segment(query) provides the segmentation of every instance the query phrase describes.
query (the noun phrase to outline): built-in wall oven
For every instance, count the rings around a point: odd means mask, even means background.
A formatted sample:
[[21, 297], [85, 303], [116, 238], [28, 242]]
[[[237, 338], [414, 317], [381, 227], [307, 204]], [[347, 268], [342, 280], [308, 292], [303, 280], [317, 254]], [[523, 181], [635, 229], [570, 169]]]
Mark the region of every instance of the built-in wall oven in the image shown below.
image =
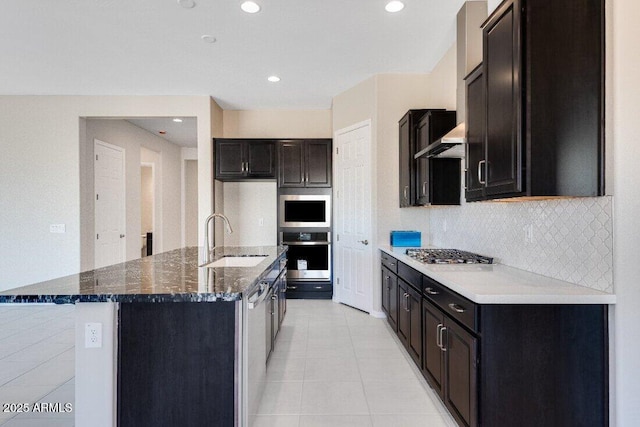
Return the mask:
[[288, 246], [287, 259], [288, 257], [288, 266], [287, 279], [295, 281], [331, 281], [331, 233], [327, 231], [315, 232], [317, 231], [285, 231], [280, 233], [280, 239], [281, 243]]
[[289, 228], [330, 228], [331, 224], [331, 195], [289, 194], [281, 194], [279, 200], [279, 226]]

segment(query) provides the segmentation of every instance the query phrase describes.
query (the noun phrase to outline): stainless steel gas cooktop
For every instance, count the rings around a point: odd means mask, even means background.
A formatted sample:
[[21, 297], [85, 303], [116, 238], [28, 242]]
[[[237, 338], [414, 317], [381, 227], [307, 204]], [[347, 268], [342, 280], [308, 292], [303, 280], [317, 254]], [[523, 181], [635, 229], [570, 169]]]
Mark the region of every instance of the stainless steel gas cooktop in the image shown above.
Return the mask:
[[493, 264], [493, 258], [480, 255], [455, 249], [407, 249], [406, 254], [410, 257], [420, 262], [428, 264]]

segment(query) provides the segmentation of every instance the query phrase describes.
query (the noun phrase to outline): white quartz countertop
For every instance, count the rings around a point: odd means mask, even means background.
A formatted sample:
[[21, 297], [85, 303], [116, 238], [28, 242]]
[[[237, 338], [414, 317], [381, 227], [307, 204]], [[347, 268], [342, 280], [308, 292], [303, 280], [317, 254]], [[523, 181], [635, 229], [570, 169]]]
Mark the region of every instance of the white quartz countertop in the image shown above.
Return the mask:
[[457, 293], [479, 304], [615, 304], [616, 296], [611, 294], [499, 264], [472, 264], [460, 265], [424, 264], [413, 259], [405, 254], [407, 247], [393, 247], [389, 245], [382, 245], [378, 248], [407, 265], [440, 283]]

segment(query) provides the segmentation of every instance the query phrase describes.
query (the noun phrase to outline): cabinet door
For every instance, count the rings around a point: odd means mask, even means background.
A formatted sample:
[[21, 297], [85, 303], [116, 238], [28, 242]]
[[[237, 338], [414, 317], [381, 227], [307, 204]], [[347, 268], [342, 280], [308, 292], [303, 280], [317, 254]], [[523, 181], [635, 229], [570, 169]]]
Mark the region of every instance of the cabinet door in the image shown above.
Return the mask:
[[388, 321], [393, 330], [397, 332], [398, 326], [399, 300], [399, 296], [398, 279], [394, 273], [390, 274], [389, 285], [390, 285], [388, 291], [389, 295], [388, 299], [389, 303]]
[[476, 363], [477, 353], [477, 339], [452, 320], [445, 316], [445, 328], [443, 332], [442, 344], [445, 349], [443, 353], [445, 358], [445, 376], [444, 401], [446, 406], [461, 425], [468, 426], [477, 426], [477, 367]]
[[259, 178], [276, 178], [275, 161], [275, 143], [272, 141], [252, 141], [247, 142], [246, 159], [247, 164], [246, 173], [248, 177]]
[[278, 183], [279, 187], [304, 187], [304, 166], [305, 158], [303, 141], [287, 141], [279, 143], [279, 168]]
[[418, 367], [422, 368], [423, 339], [422, 328], [422, 317], [421, 302], [422, 298], [419, 292], [408, 286], [408, 298], [407, 302], [409, 310], [409, 329], [408, 352]]
[[398, 279], [398, 286], [399, 302], [397, 322], [398, 326], [397, 335], [405, 347], [408, 347], [410, 332], [410, 320], [409, 297], [408, 291], [409, 285], [401, 279]]
[[[416, 205], [426, 205], [430, 203], [429, 190], [429, 171], [430, 159], [424, 157], [414, 160], [416, 167]], [[416, 129], [416, 139], [417, 143], [416, 152], [417, 152], [425, 148], [432, 142], [430, 135], [431, 114], [426, 114], [418, 123]]]
[[306, 172], [305, 177], [305, 187], [331, 187], [332, 167], [332, 145], [331, 140], [309, 140], [305, 142], [305, 166]]
[[486, 184], [486, 195], [498, 195], [522, 191], [522, 163], [521, 114], [521, 93], [520, 24], [519, 0], [511, 0], [501, 5], [501, 13], [497, 14], [483, 29], [483, 37], [484, 59], [483, 63], [486, 92], [486, 125], [487, 139], [486, 162], [482, 165]]
[[478, 66], [466, 79], [466, 104], [467, 108], [466, 117], [466, 133], [467, 141], [466, 150], [465, 195], [466, 199], [470, 201], [482, 199], [485, 179], [482, 175], [485, 171], [484, 169], [486, 144], [485, 139], [485, 96], [482, 66]]
[[391, 287], [390, 283], [392, 274], [387, 268], [383, 266], [381, 270], [382, 274], [381, 279], [382, 277], [382, 308], [385, 313], [389, 314], [390, 293]]
[[216, 143], [216, 150], [215, 154], [216, 162], [216, 178], [220, 179], [231, 178], [238, 178], [243, 176], [245, 172], [244, 147], [244, 143], [241, 141], [218, 141]]
[[411, 183], [413, 159], [411, 157], [411, 132], [410, 113], [408, 113], [399, 121], [399, 157], [400, 161], [399, 168], [399, 207], [410, 207], [413, 203], [411, 191], [412, 189]]
[[444, 324], [444, 318], [443, 313], [426, 299], [423, 299], [423, 341], [424, 345], [423, 356], [423, 374], [435, 391], [442, 397], [443, 393], [444, 367], [442, 350], [438, 344], [440, 339], [438, 336], [440, 329]]

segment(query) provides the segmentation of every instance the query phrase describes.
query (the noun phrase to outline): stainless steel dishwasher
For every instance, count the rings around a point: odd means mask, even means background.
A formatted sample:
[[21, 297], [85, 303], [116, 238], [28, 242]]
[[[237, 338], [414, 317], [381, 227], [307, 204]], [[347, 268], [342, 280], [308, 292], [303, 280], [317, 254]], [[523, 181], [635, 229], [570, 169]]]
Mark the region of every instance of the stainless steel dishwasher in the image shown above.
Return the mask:
[[260, 401], [264, 391], [266, 371], [266, 342], [265, 338], [267, 331], [266, 312], [270, 311], [271, 300], [268, 298], [271, 291], [271, 283], [264, 281], [257, 286], [255, 291], [250, 294], [244, 302], [247, 314], [246, 321], [246, 331], [244, 345], [246, 350], [243, 356], [244, 361], [245, 383], [243, 388], [246, 392], [243, 397], [245, 401], [243, 418], [246, 422], [245, 426], [253, 426]]

